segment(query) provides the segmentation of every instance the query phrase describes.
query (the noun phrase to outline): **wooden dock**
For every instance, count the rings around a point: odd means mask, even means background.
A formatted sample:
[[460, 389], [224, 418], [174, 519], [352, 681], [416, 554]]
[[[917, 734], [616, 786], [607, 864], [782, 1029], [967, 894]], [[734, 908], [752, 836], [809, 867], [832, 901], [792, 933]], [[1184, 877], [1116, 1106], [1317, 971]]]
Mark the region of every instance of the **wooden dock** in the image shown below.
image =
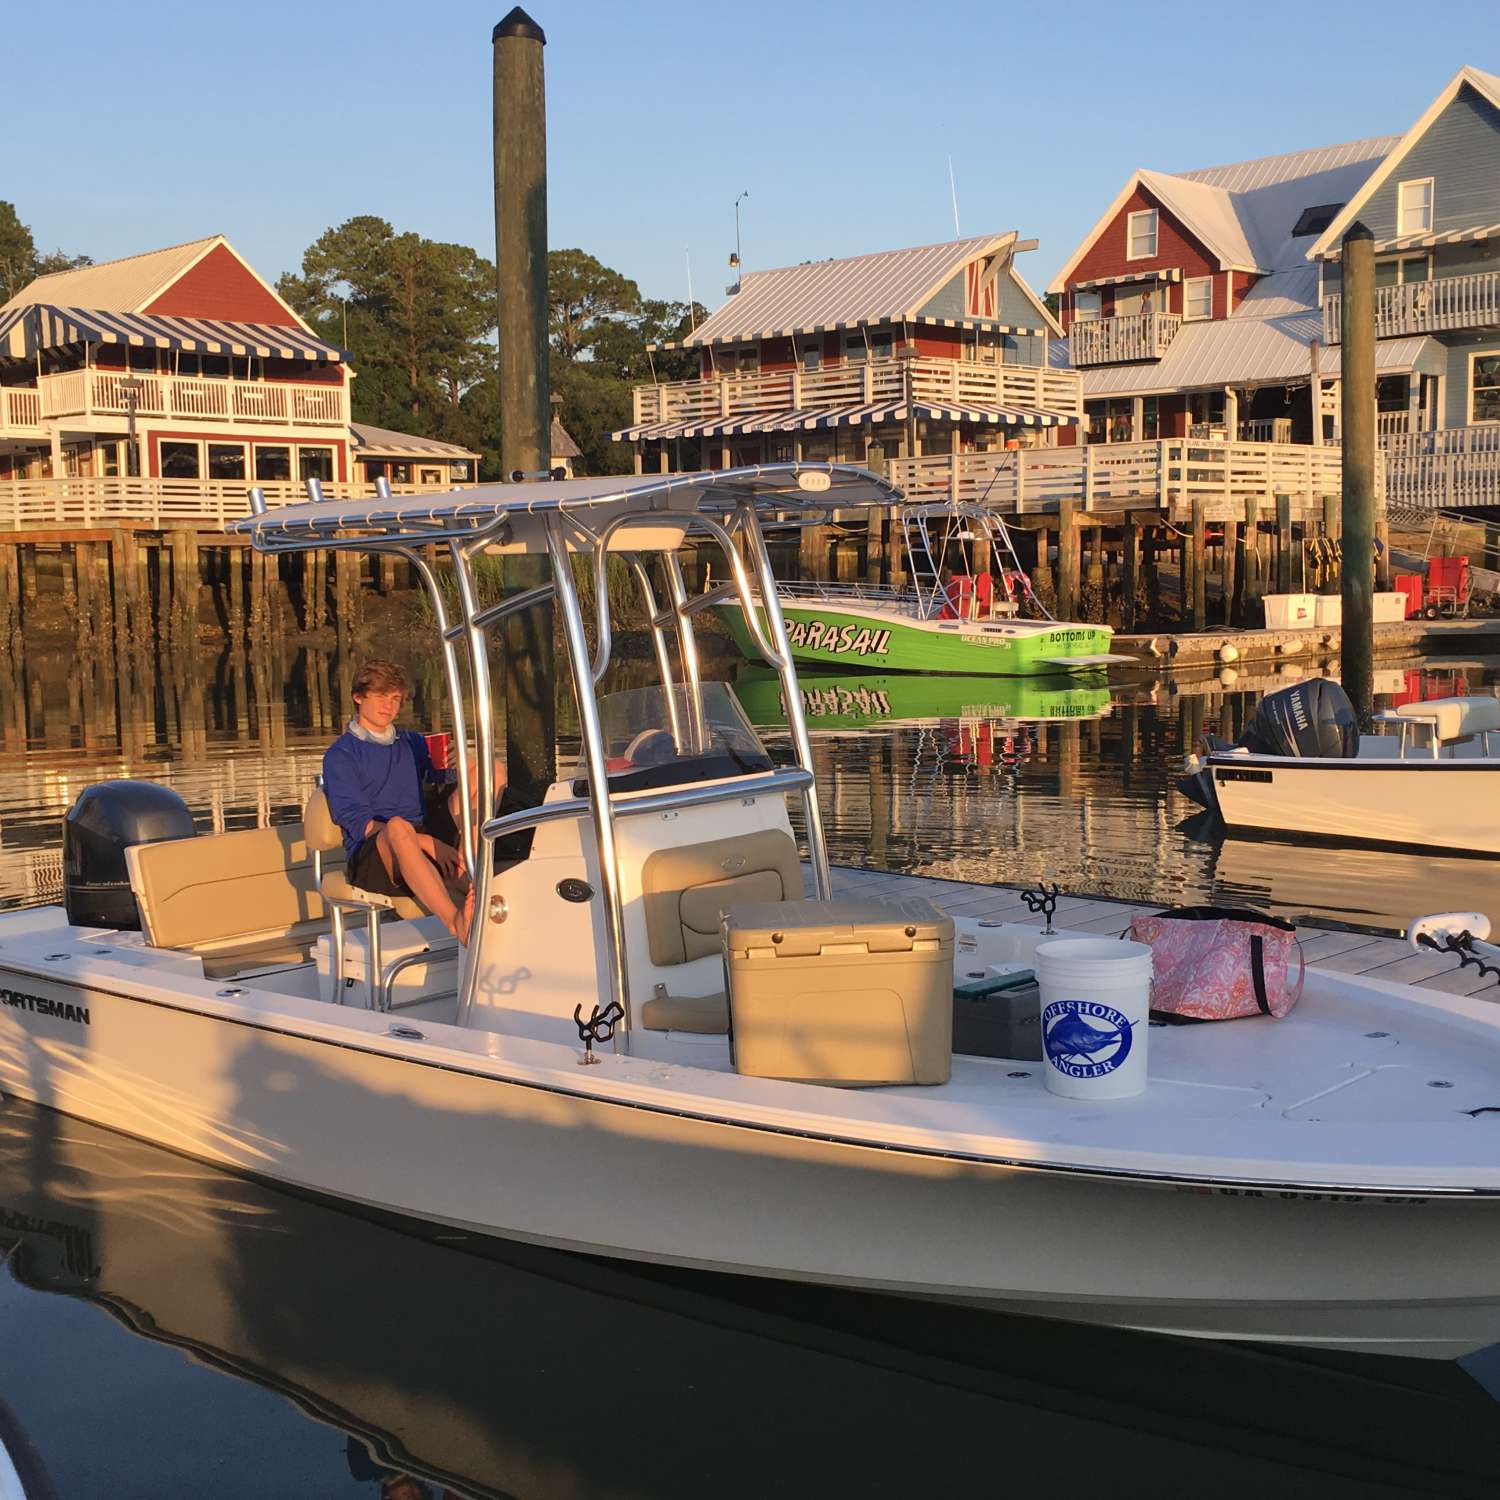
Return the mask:
[[[1419, 985], [1442, 992], [1500, 1000], [1500, 985], [1447, 954], [1414, 954], [1404, 940], [1372, 933], [1303, 925], [1297, 928], [1303, 954], [1309, 968]], [[961, 931], [964, 923], [993, 918], [1041, 927], [1043, 921], [1024, 904], [1021, 887], [977, 884], [841, 866], [832, 869], [834, 896], [923, 897], [954, 918]], [[1053, 925], [1061, 934], [1117, 936], [1126, 930], [1134, 914], [1162, 911], [1164, 907], [1065, 894], [1059, 899]]]

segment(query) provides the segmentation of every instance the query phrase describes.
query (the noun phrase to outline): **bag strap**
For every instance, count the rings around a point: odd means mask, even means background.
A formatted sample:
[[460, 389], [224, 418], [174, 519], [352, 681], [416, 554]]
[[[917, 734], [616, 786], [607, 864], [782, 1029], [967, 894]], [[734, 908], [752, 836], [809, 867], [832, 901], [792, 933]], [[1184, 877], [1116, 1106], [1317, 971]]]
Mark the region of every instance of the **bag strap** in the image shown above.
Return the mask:
[[1294, 938], [1299, 962], [1299, 970], [1296, 982], [1291, 997], [1293, 1006], [1299, 1001], [1304, 985], [1307, 968], [1303, 947], [1299, 935]]
[[1286, 919], [1270, 915], [1252, 908], [1242, 908], [1226, 906], [1202, 905], [1178, 907], [1156, 913], [1161, 918], [1179, 920], [1232, 920], [1260, 924], [1288, 932], [1295, 932], [1295, 925]]
[[1253, 987], [1257, 1005], [1262, 1014], [1270, 1015], [1271, 1011], [1265, 981], [1264, 954], [1264, 939], [1258, 934], [1252, 934], [1250, 941], [1251, 968]]

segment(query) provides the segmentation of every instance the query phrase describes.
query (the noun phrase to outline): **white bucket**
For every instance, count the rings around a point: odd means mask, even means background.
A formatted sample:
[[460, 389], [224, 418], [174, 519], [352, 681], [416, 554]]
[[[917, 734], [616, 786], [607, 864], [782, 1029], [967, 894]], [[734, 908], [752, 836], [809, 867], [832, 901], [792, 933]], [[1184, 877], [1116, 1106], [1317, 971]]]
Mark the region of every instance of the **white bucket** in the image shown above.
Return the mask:
[[1044, 1080], [1048, 1091], [1071, 1098], [1097, 1100], [1125, 1098], [1140, 1094], [1146, 1088], [1151, 967], [1151, 948], [1137, 942], [1092, 938], [1061, 938], [1044, 941], [1036, 949], [1036, 970], [1040, 993], [1044, 1056]]

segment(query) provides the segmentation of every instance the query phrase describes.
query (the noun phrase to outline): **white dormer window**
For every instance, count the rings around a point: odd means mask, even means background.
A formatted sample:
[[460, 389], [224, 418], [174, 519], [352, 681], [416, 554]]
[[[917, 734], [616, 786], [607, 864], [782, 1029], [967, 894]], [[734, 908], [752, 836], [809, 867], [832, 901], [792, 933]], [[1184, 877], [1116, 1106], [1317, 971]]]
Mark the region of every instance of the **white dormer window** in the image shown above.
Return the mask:
[[1434, 180], [1430, 177], [1401, 182], [1398, 187], [1397, 220], [1397, 235], [1405, 235], [1432, 232], [1434, 220]]
[[1213, 315], [1213, 280], [1211, 276], [1188, 278], [1184, 283], [1184, 319], [1189, 321], [1211, 319]]
[[1155, 208], [1129, 213], [1127, 224], [1127, 259], [1139, 259], [1155, 257], [1158, 252], [1158, 214]]

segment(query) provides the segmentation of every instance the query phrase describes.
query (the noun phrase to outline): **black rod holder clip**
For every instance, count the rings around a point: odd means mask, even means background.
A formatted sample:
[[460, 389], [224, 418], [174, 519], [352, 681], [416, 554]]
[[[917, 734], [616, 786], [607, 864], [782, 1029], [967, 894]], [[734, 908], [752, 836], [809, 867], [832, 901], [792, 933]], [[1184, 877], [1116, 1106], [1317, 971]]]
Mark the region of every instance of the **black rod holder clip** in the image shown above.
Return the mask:
[[585, 1049], [579, 1059], [579, 1065], [597, 1065], [600, 1060], [594, 1053], [594, 1045], [612, 1040], [618, 1023], [624, 1018], [625, 1012], [619, 1002], [612, 1000], [607, 1007], [601, 1008], [596, 1004], [587, 1020], [583, 1017], [581, 1004], [575, 1007], [573, 1017]]
[[1044, 935], [1054, 935], [1053, 918], [1061, 892], [1060, 885], [1055, 883], [1050, 887], [1043, 881], [1036, 890], [1024, 890], [1020, 892], [1021, 898], [1031, 912], [1043, 914], [1045, 919]]

